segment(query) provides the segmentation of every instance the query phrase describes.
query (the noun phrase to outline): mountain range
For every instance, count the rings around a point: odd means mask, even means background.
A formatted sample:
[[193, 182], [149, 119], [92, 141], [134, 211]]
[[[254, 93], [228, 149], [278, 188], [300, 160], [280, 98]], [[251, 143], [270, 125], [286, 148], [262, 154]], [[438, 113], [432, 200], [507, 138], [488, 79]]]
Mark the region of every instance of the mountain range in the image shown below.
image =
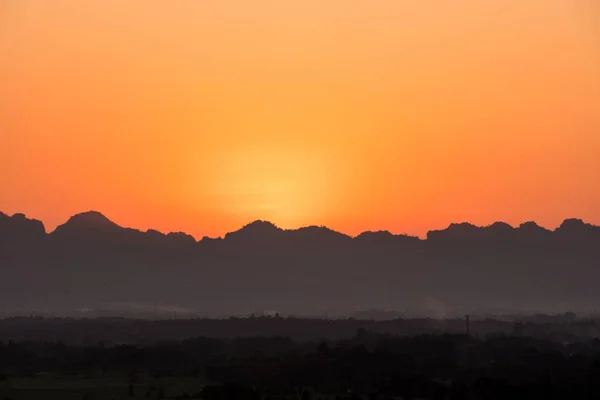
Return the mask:
[[49, 234], [42, 223], [20, 214], [0, 216], [0, 311], [6, 313], [63, 312], [79, 309], [106, 309], [112, 307], [166, 308], [199, 315], [226, 316], [271, 310], [293, 315], [350, 315], [358, 310], [377, 309], [444, 317], [452, 313], [492, 310], [555, 312], [574, 311], [595, 313], [600, 297], [597, 285], [600, 280], [600, 228], [577, 219], [566, 219], [556, 230], [548, 230], [530, 221], [515, 228], [501, 221], [481, 228], [467, 223], [452, 224], [446, 229], [428, 232], [426, 239], [380, 231], [364, 233], [351, 237], [324, 227], [311, 226], [294, 230], [284, 230], [267, 221], [255, 221], [221, 238], [196, 240], [185, 233], [164, 234], [155, 230], [142, 231], [121, 227], [98, 212], [90, 211], [73, 216]]

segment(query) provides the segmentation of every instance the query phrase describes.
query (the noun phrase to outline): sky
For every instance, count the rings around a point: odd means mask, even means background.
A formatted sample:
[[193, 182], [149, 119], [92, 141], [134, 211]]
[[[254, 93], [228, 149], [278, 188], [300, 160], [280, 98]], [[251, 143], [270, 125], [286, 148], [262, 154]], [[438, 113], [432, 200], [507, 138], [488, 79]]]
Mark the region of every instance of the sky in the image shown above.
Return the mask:
[[423, 236], [429, 230], [464, 221], [483, 226], [500, 220], [515, 225], [532, 220], [551, 229], [570, 216], [600, 225], [600, 4], [594, 0], [371, 0], [222, 0], [216, 1], [0, 0], [0, 211], [10, 214], [20, 212], [44, 222], [49, 232], [75, 213], [96, 209], [124, 227], [188, 232], [197, 237], [222, 235], [256, 219], [268, 220], [286, 229], [319, 224], [353, 235], [371, 229]]

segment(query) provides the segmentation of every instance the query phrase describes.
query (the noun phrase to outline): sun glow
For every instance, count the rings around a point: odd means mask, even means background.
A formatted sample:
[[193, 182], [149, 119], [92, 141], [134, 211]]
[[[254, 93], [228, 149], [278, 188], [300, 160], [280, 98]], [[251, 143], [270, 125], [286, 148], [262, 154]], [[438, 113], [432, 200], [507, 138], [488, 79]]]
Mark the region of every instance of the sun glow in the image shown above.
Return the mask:
[[335, 193], [333, 180], [328, 171], [327, 163], [316, 150], [301, 148], [291, 148], [266, 145], [240, 147], [207, 161], [214, 167], [209, 174], [205, 175], [203, 192], [209, 194], [208, 201], [220, 208], [225, 207], [229, 213], [235, 214], [242, 220], [267, 219], [284, 227], [295, 226], [324, 214], [330, 206], [332, 197]]

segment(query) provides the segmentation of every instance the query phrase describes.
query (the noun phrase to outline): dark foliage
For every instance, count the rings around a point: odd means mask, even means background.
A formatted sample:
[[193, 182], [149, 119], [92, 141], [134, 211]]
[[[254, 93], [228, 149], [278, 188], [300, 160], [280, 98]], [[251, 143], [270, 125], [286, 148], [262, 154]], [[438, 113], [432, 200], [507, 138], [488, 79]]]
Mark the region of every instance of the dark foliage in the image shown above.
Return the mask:
[[[136, 396], [135, 383], [139, 374], [158, 376], [202, 376], [213, 382], [200, 393], [187, 393], [184, 398], [203, 398], [207, 400], [253, 399], [279, 399], [292, 394], [296, 399], [309, 400], [322, 396], [335, 396], [340, 399], [383, 399], [400, 396], [404, 399], [590, 399], [600, 397], [600, 340], [581, 341], [570, 345], [528, 337], [502, 336], [481, 340], [465, 335], [423, 335], [410, 337], [376, 334], [362, 329], [350, 338], [336, 341], [298, 342], [279, 337], [262, 337], [218, 340], [202, 338], [143, 346], [119, 345], [71, 346], [50, 342], [10, 342], [0, 345], [0, 368], [6, 379], [24, 375], [34, 378], [40, 372], [62, 374], [66, 378], [80, 374], [127, 372], [130, 378], [129, 395]], [[163, 390], [154, 388], [151, 392], [164, 397]]]

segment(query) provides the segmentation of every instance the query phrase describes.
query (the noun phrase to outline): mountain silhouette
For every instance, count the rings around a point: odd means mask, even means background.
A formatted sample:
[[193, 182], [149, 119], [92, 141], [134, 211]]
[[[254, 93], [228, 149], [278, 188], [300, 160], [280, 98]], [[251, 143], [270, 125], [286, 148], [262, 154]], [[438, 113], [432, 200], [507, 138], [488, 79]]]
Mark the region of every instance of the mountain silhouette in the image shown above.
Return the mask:
[[553, 232], [537, 225], [534, 221], [530, 221], [524, 223], [519, 226], [518, 230], [518, 234], [521, 239], [530, 239], [534, 240], [537, 239], [541, 240], [549, 238], [552, 233]]
[[236, 241], [257, 241], [255, 240], [265, 241], [278, 240], [279, 235], [283, 230], [271, 223], [266, 221], [257, 220], [243, 227], [237, 231], [231, 232], [225, 235], [225, 240]]
[[156, 302], [176, 308], [194, 310], [200, 315], [231, 315], [273, 310], [286, 314], [307, 315], [351, 315], [357, 310], [392, 310], [442, 316], [447, 314], [498, 309], [519, 311], [562, 312], [570, 309], [581, 312], [595, 312], [600, 297], [595, 283], [600, 279], [600, 228], [578, 219], [566, 219], [556, 230], [548, 230], [530, 221], [514, 227], [502, 222], [480, 227], [467, 223], [452, 223], [446, 229], [430, 231], [425, 239], [383, 231], [368, 232], [352, 237], [319, 225], [287, 230], [266, 221], [255, 221], [221, 238], [196, 240], [191, 236], [181, 232], [167, 234], [151, 229], [145, 232], [120, 226], [99, 212], [89, 211], [74, 216], [48, 234], [42, 222], [17, 214], [9, 216], [0, 212], [0, 311], [11, 313], [51, 312], [66, 313], [78, 308], [108, 308], [115, 304], [140, 304], [149, 307]]
[[67, 222], [57, 227], [50, 235], [56, 236], [69, 236], [107, 234], [118, 234], [122, 228], [118, 225], [110, 220], [101, 213], [93, 211], [89, 211], [87, 212], [79, 213], [69, 218]]
[[41, 221], [29, 219], [23, 214], [19, 213], [9, 216], [0, 212], [0, 238], [3, 240], [8, 240], [23, 237], [40, 237], [46, 234], [44, 226]]
[[580, 219], [567, 219], [556, 229], [556, 233], [567, 239], [582, 239], [593, 238], [600, 239], [600, 227], [585, 223]]

